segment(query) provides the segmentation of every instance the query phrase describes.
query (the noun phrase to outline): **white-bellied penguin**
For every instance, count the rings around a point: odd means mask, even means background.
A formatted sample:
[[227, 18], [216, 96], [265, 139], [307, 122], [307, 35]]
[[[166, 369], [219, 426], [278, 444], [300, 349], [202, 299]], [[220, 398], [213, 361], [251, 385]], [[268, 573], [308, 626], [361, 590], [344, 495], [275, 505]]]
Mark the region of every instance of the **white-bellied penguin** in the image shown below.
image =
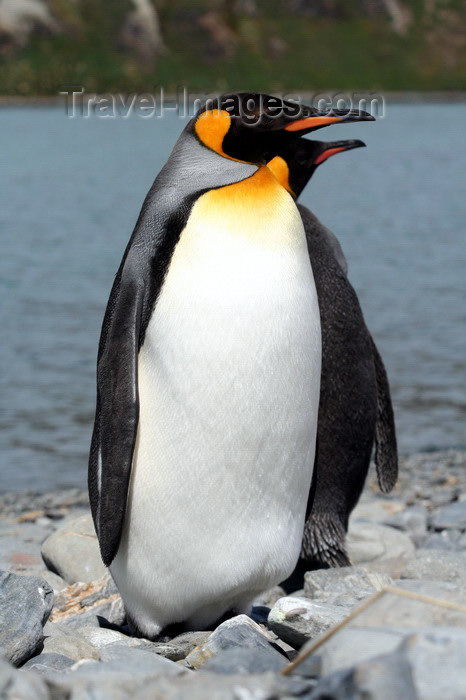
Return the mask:
[[[305, 206], [297, 205], [303, 221], [319, 303], [322, 338], [322, 368], [316, 454], [312, 486], [308, 502], [300, 561], [290, 587], [299, 586], [301, 573], [311, 568], [350, 565], [345, 546], [349, 515], [359, 499], [366, 478], [375, 438], [375, 460], [380, 488], [384, 492], [390, 491], [396, 482], [398, 467], [394, 418], [387, 376], [383, 362], [365, 322], [356, 293], [347, 277], [347, 263], [338, 240]], [[366, 145], [362, 141], [352, 140], [326, 143], [302, 138], [288, 145], [284, 151], [270, 162], [269, 166], [283, 186], [297, 199], [319, 165], [333, 155]]]
[[256, 594], [290, 575], [298, 559], [314, 460], [321, 364], [321, 335], [317, 298], [302, 220], [293, 200], [265, 164], [298, 136], [331, 123], [373, 119], [368, 113], [356, 111], [328, 113], [265, 95], [245, 93], [222, 96], [200, 110], [187, 125], [147, 196], [115, 279], [104, 319], [98, 354], [96, 415], [91, 448], [89, 478], [91, 507], [104, 563], [109, 566], [134, 629], [151, 638], [171, 623], [184, 622], [187, 628], [203, 628], [229, 610], [245, 611]]

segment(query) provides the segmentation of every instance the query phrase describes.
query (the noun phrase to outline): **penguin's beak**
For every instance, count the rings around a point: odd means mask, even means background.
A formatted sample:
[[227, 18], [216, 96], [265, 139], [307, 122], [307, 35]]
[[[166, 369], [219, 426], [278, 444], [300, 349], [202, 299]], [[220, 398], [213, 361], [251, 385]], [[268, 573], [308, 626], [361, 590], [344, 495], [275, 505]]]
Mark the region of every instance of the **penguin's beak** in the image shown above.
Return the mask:
[[362, 121], [375, 121], [375, 118], [369, 113], [363, 110], [333, 110], [330, 112], [324, 113], [310, 107], [304, 108], [302, 118], [291, 121], [283, 128], [290, 132], [299, 132], [299, 135], [324, 127], [331, 124], [340, 123]]
[[366, 146], [366, 144], [360, 140], [342, 140], [344, 141], [325, 142], [327, 143], [322, 142], [322, 147], [320, 153], [318, 153], [313, 162], [314, 167], [322, 163], [330, 157], [338, 153]]

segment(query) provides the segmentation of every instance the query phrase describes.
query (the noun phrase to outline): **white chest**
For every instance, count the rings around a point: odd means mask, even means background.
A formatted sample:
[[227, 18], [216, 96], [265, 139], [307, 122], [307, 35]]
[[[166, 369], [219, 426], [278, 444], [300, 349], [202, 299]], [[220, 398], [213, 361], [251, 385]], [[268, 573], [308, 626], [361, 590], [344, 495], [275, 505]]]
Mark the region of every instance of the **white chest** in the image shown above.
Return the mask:
[[321, 346], [319, 314], [316, 293], [301, 219], [290, 197], [285, 193], [276, 211], [217, 217], [207, 201], [198, 201], [177, 246], [139, 354], [139, 426], [125, 530], [119, 554], [138, 577], [144, 577], [139, 564], [145, 557], [162, 575], [155, 597], [164, 600], [161, 590], [170, 585], [170, 568], [181, 556], [189, 574], [189, 592], [179, 592], [178, 608], [184, 609], [184, 619], [213, 600], [239, 600], [288, 576], [298, 557], [314, 457], [320, 378]]

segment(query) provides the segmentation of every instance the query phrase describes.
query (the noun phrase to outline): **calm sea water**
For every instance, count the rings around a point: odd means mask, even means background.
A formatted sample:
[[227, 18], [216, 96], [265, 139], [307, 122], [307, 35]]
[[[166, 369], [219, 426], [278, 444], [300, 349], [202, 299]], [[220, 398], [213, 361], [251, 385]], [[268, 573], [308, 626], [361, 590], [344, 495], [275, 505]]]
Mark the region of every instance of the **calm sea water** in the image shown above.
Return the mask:
[[[99, 329], [112, 281], [144, 197], [185, 122], [170, 112], [162, 119], [68, 119], [61, 108], [0, 109], [0, 125], [2, 161], [0, 190], [1, 252], [1, 311], [0, 326], [2, 361], [1, 412], [2, 456], [0, 489], [44, 489], [62, 485], [84, 485], [95, 398], [94, 375]], [[465, 408], [466, 323], [466, 233], [464, 105], [387, 105], [386, 117], [374, 123], [335, 126], [319, 132], [318, 139], [362, 138], [369, 147], [339, 156], [322, 166], [301, 199], [339, 236], [349, 262], [351, 280], [359, 294], [368, 324], [383, 354], [391, 382], [401, 453], [466, 445]]]

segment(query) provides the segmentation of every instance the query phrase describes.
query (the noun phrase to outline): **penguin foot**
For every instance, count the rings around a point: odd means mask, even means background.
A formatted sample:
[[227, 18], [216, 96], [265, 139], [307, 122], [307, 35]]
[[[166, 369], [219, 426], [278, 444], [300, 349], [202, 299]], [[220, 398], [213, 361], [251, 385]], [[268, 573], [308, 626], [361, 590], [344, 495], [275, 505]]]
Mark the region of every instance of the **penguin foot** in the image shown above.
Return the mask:
[[181, 623], [176, 623], [167, 627], [155, 634], [149, 634], [142, 629], [130, 614], [126, 610], [126, 615], [127, 627], [131, 636], [137, 638], [147, 639], [154, 642], [169, 642], [173, 637], [186, 631], [185, 626]]
[[345, 541], [346, 537], [346, 528], [336, 517], [328, 514], [315, 514], [311, 513], [305, 525], [303, 536], [301, 553], [300, 557], [310, 569], [352, 566], [347, 554]]

